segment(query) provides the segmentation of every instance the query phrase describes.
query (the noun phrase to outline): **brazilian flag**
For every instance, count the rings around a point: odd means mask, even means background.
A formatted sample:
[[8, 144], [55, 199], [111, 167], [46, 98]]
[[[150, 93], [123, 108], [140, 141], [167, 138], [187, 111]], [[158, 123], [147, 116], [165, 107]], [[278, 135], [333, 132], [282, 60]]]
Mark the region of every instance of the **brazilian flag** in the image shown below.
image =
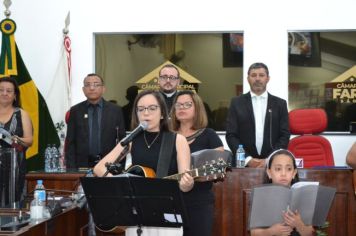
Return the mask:
[[16, 29], [16, 23], [8, 18], [0, 22], [0, 26], [2, 34], [1, 52], [0, 59], [0, 79], [4, 77], [14, 77], [19, 85], [20, 93], [21, 107], [28, 112], [31, 118], [33, 127], [33, 143], [31, 147], [27, 149], [26, 155], [27, 163], [27, 170], [36, 170], [43, 169], [44, 165], [44, 151], [48, 144], [55, 144], [58, 148], [60, 141], [56, 129], [54, 125], [45, 101], [41, 94], [38, 90], [27, 69], [23, 61], [15, 41], [14, 33]]

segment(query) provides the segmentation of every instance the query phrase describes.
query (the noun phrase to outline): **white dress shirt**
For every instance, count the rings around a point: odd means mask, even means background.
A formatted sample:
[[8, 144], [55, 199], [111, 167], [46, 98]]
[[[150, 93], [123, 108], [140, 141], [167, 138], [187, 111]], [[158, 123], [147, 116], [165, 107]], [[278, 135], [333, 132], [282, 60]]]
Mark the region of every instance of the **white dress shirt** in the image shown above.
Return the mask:
[[[253, 110], [255, 121], [255, 143], [257, 150], [258, 153], [261, 154], [262, 146], [263, 146], [264, 128], [265, 119], [267, 107], [268, 95], [267, 91], [264, 92], [264, 93], [258, 96], [252, 92], [249, 93], [251, 93], [251, 97]], [[253, 158], [250, 156], [248, 157], [247, 157], [245, 161], [245, 165], [249, 164], [247, 163]]]

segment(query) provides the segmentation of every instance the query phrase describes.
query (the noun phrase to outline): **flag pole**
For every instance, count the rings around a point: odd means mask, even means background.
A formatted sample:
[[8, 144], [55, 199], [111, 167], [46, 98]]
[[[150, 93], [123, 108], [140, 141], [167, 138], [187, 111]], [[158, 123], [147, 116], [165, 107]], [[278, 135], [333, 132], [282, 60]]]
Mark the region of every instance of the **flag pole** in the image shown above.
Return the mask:
[[10, 12], [9, 7], [11, 6], [12, 2], [11, 0], [4, 0], [3, 3], [6, 9], [5, 9], [4, 13], [7, 19], [8, 18], [9, 18], [11, 14], [11, 10]]
[[63, 33], [65, 36], [69, 33], [69, 29], [68, 29], [70, 22], [70, 11], [69, 11], [66, 17], [65, 22], [65, 26], [63, 30]]
[[[16, 172], [18, 168], [17, 161], [17, 150], [14, 148], [9, 148], [11, 154], [10, 169], [9, 191], [9, 204], [10, 208], [15, 209], [18, 207], [18, 202], [16, 202], [16, 196], [15, 198], [16, 190], [16, 184], [18, 177]], [[11, 12], [9, 9], [12, 3], [11, 0], [4, 0], [3, 5], [4, 3], [5, 8], [6, 8], [4, 12], [6, 18], [9, 19]]]

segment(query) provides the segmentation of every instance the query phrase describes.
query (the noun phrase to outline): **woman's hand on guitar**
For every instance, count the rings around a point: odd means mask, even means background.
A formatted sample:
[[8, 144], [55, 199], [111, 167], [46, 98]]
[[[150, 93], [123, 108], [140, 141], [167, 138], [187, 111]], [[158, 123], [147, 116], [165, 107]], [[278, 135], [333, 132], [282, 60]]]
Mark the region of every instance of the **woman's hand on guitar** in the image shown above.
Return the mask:
[[194, 184], [194, 179], [189, 173], [185, 173], [181, 178], [179, 182], [179, 186], [181, 190], [181, 191], [186, 192], [190, 191], [193, 188]]

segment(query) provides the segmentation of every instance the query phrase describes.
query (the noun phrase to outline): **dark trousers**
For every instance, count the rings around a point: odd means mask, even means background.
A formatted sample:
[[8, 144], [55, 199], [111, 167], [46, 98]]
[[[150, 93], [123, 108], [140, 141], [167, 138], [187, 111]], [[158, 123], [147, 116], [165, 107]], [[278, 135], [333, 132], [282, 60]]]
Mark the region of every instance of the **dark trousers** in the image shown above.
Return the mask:
[[184, 236], [195, 236], [199, 235], [206, 236], [211, 236], [212, 234], [212, 229], [214, 213], [214, 203], [210, 203], [212, 204], [205, 204], [193, 206], [188, 206], [187, 208], [189, 224], [187, 227], [184, 227]]

